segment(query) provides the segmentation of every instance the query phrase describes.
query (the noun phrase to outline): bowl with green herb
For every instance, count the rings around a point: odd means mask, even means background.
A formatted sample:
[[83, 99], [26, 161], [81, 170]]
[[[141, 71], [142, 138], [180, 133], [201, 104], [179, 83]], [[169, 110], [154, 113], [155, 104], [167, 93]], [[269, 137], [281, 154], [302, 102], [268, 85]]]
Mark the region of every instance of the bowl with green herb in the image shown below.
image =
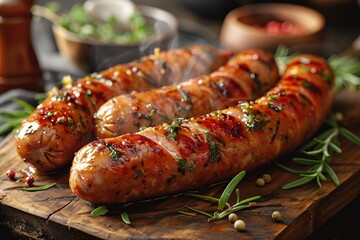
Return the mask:
[[[154, 48], [167, 49], [176, 35], [178, 28], [177, 19], [170, 13], [161, 9], [153, 7], [141, 5], [136, 6], [130, 1], [116, 1], [110, 0], [102, 1], [92, 1], [88, 0], [85, 4], [76, 4], [67, 12], [62, 14], [50, 13], [45, 14], [40, 10], [40, 15], [44, 16], [53, 22], [53, 32], [56, 43], [60, 53], [64, 56], [69, 59], [79, 68], [87, 72], [103, 69], [115, 64], [130, 61], [143, 55], [153, 52]], [[126, 13], [124, 6], [131, 8]], [[96, 2], [96, 6], [89, 5]], [[132, 4], [135, 8], [131, 9]], [[125, 14], [128, 18], [124, 19]]]

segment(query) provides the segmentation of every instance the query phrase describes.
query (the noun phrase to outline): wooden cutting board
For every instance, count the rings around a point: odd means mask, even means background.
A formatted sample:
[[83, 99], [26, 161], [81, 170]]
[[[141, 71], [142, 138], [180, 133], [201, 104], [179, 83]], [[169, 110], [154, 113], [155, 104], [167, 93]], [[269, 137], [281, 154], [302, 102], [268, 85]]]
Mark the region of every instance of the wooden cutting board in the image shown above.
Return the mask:
[[[108, 215], [95, 217], [89, 214], [95, 207], [73, 195], [68, 186], [68, 170], [51, 176], [37, 176], [35, 184], [40, 185], [55, 182], [56, 186], [46, 191], [34, 192], [25, 192], [19, 189], [25, 185], [20, 181], [12, 181], [5, 177], [5, 172], [9, 169], [14, 169], [19, 177], [27, 167], [17, 155], [14, 144], [14, 135], [9, 135], [2, 143], [0, 147], [0, 222], [7, 225], [20, 235], [30, 238], [39, 239], [98, 239], [233, 239], [237, 238], [248, 239], [303, 239], [360, 194], [360, 147], [341, 138], [343, 153], [334, 158], [332, 165], [341, 182], [339, 186], [334, 185], [330, 180], [324, 183], [322, 188], [318, 188], [316, 184], [309, 184], [300, 188], [291, 190], [282, 190], [281, 186], [297, 178], [297, 176], [287, 173], [272, 164], [252, 172], [248, 172], [245, 178], [239, 185], [240, 194], [243, 198], [258, 195], [262, 196], [256, 207], [238, 212], [238, 217], [246, 222], [246, 231], [238, 233], [226, 219], [219, 221], [208, 223], [206, 217], [199, 215], [194, 217], [180, 214], [176, 211], [185, 210], [184, 205], [188, 205], [205, 211], [212, 212], [216, 210], [216, 205], [180, 195], [172, 196], [151, 201], [132, 204], [126, 207], [118, 206], [109, 206], [110, 211]], [[334, 108], [345, 113], [345, 125], [360, 137], [360, 92], [343, 92], [338, 95]], [[219, 197], [226, 183], [222, 183], [217, 185], [204, 187], [198, 193]], [[268, 172], [272, 177], [272, 182], [262, 187], [256, 187], [255, 180]], [[123, 210], [129, 214], [132, 224], [128, 225], [122, 222], [120, 215]], [[280, 222], [271, 221], [271, 215], [274, 210], [280, 211], [283, 217]]]

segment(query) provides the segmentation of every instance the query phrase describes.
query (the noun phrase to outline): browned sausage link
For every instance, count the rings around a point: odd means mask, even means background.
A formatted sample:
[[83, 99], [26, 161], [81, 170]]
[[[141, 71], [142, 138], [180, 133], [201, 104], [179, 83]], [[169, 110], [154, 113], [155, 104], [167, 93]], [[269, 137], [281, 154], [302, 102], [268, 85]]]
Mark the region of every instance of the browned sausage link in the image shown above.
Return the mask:
[[235, 107], [217, 111], [202, 117], [146, 129], [138, 133], [122, 135], [116, 138], [101, 139], [84, 146], [76, 155], [70, 172], [70, 186], [73, 192], [84, 200], [95, 203], [123, 203], [152, 198], [197, 188], [215, 182], [230, 178], [240, 171], [253, 169], [268, 163], [278, 157], [294, 150], [315, 132], [323, 122], [331, 106], [333, 98], [333, 74], [325, 59], [310, 55], [299, 55], [289, 65], [279, 84], [265, 95], [254, 102], [243, 102]]
[[51, 94], [34, 112], [31, 116], [23, 122], [16, 136], [17, 151], [22, 159], [37, 170], [43, 172], [47, 172], [57, 170], [71, 162], [76, 151], [88, 142], [93, 139], [95, 125], [93, 115], [100, 106], [112, 97], [136, 90], [144, 90], [174, 81], [180, 81], [189, 76], [188, 64], [192, 65], [194, 76], [208, 73], [226, 62], [231, 54], [227, 52], [221, 52], [211, 46], [195, 46], [191, 48], [173, 50], [144, 57], [138, 61], [119, 65], [99, 73], [95, 73], [76, 82], [70, 87], [65, 88]]
[[272, 54], [259, 50], [246, 50], [239, 53], [230, 60], [227, 64], [211, 74], [189, 80], [181, 83], [176, 86], [168, 86], [158, 89], [154, 89], [143, 92], [134, 93], [127, 95], [121, 95], [111, 99], [100, 107], [96, 115], [96, 135], [100, 138], [105, 138], [119, 136], [126, 133], [130, 133], [138, 131], [140, 127], [146, 127], [158, 125], [165, 122], [169, 123], [176, 118], [188, 118], [203, 115], [219, 109], [223, 109], [237, 104], [239, 100], [251, 100], [263, 94], [279, 80], [278, 69]]

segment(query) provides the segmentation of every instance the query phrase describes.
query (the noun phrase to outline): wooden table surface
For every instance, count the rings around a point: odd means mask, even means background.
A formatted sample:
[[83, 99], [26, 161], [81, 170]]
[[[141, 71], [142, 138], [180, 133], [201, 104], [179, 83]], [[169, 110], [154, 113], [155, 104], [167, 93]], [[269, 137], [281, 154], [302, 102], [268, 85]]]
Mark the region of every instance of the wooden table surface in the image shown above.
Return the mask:
[[[20, 181], [12, 181], [5, 177], [6, 170], [14, 169], [19, 176], [27, 167], [16, 154], [13, 135], [9, 135], [2, 143], [0, 147], [0, 202], [1, 222], [8, 226], [21, 236], [25, 236], [34, 239], [98, 239], [223, 239], [232, 239], [240, 237], [246, 239], [304, 239], [336, 213], [358, 196], [360, 192], [360, 148], [342, 138], [343, 153], [334, 158], [333, 167], [341, 182], [338, 187], [329, 181], [325, 182], [322, 188], [318, 188], [316, 184], [310, 184], [297, 189], [289, 190], [282, 190], [281, 186], [297, 177], [286, 172], [271, 164], [255, 171], [249, 172], [244, 180], [239, 186], [242, 198], [258, 195], [263, 196], [256, 207], [239, 212], [238, 216], [246, 222], [246, 232], [237, 232], [226, 219], [219, 221], [208, 223], [206, 217], [199, 215], [193, 217], [180, 214], [176, 211], [185, 210], [183, 205], [187, 205], [210, 212], [215, 210], [215, 206], [209, 203], [180, 195], [130, 205], [124, 208], [120, 206], [111, 206], [109, 215], [94, 217], [89, 214], [95, 207], [73, 195], [68, 186], [68, 175], [67, 171], [51, 176], [37, 176], [36, 184], [41, 185], [52, 182], [56, 182], [56, 186], [46, 191], [34, 192], [24, 192], [19, 189], [25, 184]], [[345, 123], [349, 124], [350, 129], [360, 136], [360, 129], [355, 127], [360, 125], [360, 92], [346, 92], [339, 95], [334, 107], [344, 112], [345, 116]], [[220, 196], [226, 182], [218, 185], [205, 187], [199, 192], [207, 195]], [[261, 187], [255, 185], [256, 179], [265, 173], [269, 173], [273, 177], [271, 183]], [[122, 209], [128, 213], [132, 222], [130, 226], [123, 223], [120, 216]], [[276, 223], [271, 220], [271, 215], [274, 210], [280, 211], [283, 216], [282, 221]]]

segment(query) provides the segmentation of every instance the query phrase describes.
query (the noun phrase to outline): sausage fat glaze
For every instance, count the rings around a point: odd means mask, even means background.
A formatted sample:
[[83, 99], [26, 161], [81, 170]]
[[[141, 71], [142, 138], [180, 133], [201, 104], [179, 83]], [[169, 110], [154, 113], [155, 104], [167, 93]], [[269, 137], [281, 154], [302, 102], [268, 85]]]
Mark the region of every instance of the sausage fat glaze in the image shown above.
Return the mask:
[[48, 172], [55, 171], [71, 163], [75, 152], [87, 143], [94, 139], [94, 120], [93, 116], [96, 110], [109, 99], [118, 95], [134, 91], [141, 91], [167, 84], [175, 84], [186, 79], [211, 72], [227, 62], [232, 53], [226, 51], [222, 52], [210, 46], [197, 45], [189, 48], [172, 50], [147, 56], [127, 64], [121, 64], [98, 73], [94, 73], [79, 80], [70, 86], [54, 92], [23, 122], [16, 134], [16, 145], [19, 156], [27, 163], [40, 172]]
[[92, 203], [115, 204], [130, 202], [162, 196], [198, 188], [205, 185], [231, 178], [242, 170], [250, 170], [265, 165], [280, 156], [292, 152], [314, 134], [326, 118], [333, 101], [333, 73], [325, 59], [311, 55], [299, 55], [290, 62], [279, 84], [262, 97], [253, 102], [242, 102], [238, 106], [214, 112], [204, 116], [187, 120], [177, 120], [172, 123], [148, 128], [137, 133], [123, 135], [115, 138], [101, 139], [90, 143], [79, 150], [74, 159], [69, 180], [72, 191], [81, 198]]
[[165, 122], [169, 123], [176, 118], [188, 118], [203, 115], [219, 109], [224, 109], [237, 104], [239, 100], [252, 100], [262, 95], [273, 86], [279, 79], [278, 69], [273, 56], [270, 53], [255, 49], [241, 51], [229, 61], [226, 65], [221, 67], [216, 71], [210, 74], [195, 78], [181, 83], [176, 86], [166, 86], [159, 89], [154, 89], [142, 92], [138, 92], [126, 95], [120, 95], [111, 99], [99, 108], [96, 114], [96, 136], [99, 138], [105, 138], [119, 136], [123, 134], [136, 132], [140, 128], [159, 125]]

